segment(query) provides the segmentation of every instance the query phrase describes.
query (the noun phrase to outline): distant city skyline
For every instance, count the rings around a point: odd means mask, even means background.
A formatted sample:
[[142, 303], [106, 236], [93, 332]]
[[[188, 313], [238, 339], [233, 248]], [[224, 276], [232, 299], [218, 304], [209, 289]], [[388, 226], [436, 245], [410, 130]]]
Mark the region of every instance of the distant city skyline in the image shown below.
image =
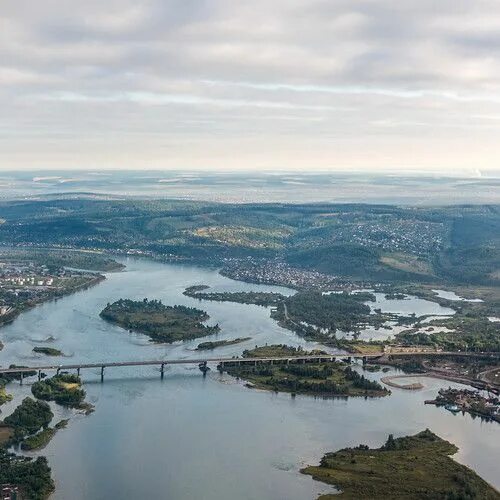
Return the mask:
[[460, 175], [473, 177], [497, 175], [500, 170], [500, 70], [499, 51], [500, 3], [489, 0], [353, 1], [286, 0], [243, 2], [191, 0], [114, 0], [109, 2], [49, 0], [40, 4], [21, 0], [2, 4], [0, 24], [0, 171], [58, 169], [151, 169], [243, 171], [358, 171]]

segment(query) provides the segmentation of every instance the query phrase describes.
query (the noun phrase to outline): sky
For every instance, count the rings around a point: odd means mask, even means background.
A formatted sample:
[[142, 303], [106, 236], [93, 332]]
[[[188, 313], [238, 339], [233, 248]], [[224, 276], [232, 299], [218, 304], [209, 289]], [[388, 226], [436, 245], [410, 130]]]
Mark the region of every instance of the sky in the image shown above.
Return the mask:
[[245, 1], [223, 0], [43, 0], [0, 0], [0, 170], [31, 169], [143, 169], [316, 170], [469, 173], [476, 176], [500, 169], [500, 2], [496, 0], [261, 0]]

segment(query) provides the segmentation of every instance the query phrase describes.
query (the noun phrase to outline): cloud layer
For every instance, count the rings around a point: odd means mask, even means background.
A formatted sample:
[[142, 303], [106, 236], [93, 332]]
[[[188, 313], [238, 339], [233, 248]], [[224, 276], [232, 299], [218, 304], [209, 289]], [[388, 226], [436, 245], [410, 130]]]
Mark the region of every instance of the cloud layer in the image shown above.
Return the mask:
[[239, 2], [224, 0], [122, 0], [77, 2], [64, 0], [27, 1], [3, 2], [0, 13], [0, 168], [185, 168], [388, 169], [485, 170], [498, 168], [500, 120], [500, 6], [497, 1], [477, 0], [411, 0], [404, 2], [393, 0], [286, 0]]

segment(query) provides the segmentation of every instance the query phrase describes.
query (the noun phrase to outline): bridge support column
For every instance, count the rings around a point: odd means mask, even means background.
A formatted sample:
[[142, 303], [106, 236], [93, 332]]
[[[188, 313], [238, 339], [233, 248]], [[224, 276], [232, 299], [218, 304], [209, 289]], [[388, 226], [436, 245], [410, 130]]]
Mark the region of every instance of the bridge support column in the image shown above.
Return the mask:
[[80, 367], [78, 367], [77, 370], [77, 375], [80, 376]]
[[364, 366], [367, 362], [367, 357], [365, 356], [363, 356], [362, 361], [362, 362]]
[[205, 377], [207, 372], [211, 369], [207, 366], [207, 361], [204, 361], [198, 365], [200, 370], [203, 374], [203, 377]]
[[164, 362], [163, 364], [162, 362], [160, 371], [161, 375], [161, 378], [163, 381], [164, 377]]
[[56, 373], [56, 375], [59, 375], [60, 373], [60, 368], [57, 368]]
[[23, 385], [24, 372], [20, 372], [20, 385]]
[[41, 381], [41, 370], [38, 370], [38, 381]]
[[105, 366], [102, 366], [101, 369], [101, 383], [103, 383], [104, 379], [104, 372]]

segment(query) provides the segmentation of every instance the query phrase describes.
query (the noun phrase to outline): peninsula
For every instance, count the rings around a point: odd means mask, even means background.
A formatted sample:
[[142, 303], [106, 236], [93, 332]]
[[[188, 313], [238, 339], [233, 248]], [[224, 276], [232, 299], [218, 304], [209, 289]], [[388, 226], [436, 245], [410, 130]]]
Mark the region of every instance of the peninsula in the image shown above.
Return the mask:
[[407, 499], [407, 500], [480, 498], [486, 500], [498, 500], [500, 496], [498, 492], [470, 469], [449, 457], [459, 450], [455, 445], [442, 439], [427, 429], [415, 435], [397, 438], [390, 435], [386, 443], [381, 448], [371, 449], [365, 445], [360, 445], [354, 448], [348, 448], [324, 455], [319, 466], [308, 466], [300, 472], [310, 475], [315, 479], [333, 485], [343, 491], [339, 494], [328, 494], [320, 496], [318, 500], [336, 500], [336, 498], [358, 500]]

